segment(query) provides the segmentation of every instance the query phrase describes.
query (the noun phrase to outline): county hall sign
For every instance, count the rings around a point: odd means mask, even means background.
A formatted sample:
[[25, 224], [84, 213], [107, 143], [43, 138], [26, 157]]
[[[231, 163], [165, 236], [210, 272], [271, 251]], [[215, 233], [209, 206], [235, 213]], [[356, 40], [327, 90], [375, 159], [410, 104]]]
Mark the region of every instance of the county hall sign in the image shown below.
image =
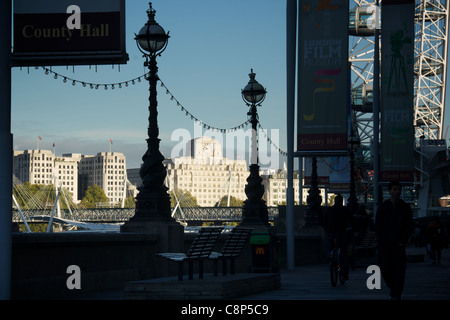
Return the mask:
[[103, 64], [117, 64], [126, 63], [128, 56], [125, 47], [125, 0], [61, 0], [57, 1], [51, 0], [14, 0], [13, 45], [13, 52], [11, 58], [12, 66], [53, 65], [80, 65]]

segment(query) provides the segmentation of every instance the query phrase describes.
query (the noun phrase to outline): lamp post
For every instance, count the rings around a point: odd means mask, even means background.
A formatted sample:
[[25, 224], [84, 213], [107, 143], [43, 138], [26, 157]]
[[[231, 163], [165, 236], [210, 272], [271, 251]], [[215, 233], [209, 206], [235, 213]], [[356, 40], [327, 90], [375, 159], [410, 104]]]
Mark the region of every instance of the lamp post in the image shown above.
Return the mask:
[[268, 212], [266, 204], [262, 198], [264, 194], [264, 187], [259, 172], [259, 168], [257, 132], [258, 117], [257, 114], [257, 107], [261, 105], [265, 98], [266, 93], [267, 93], [263, 86], [255, 80], [255, 74], [251, 68], [251, 73], [249, 74], [250, 80], [243, 90], [241, 91], [243, 100], [250, 109], [248, 113], [252, 127], [250, 166], [250, 172], [245, 189], [245, 192], [248, 198], [244, 201], [243, 210], [243, 217], [241, 225], [264, 225], [268, 226]]
[[315, 155], [312, 159], [312, 167], [311, 182], [311, 186], [308, 192], [307, 201], [307, 208], [305, 214], [305, 226], [310, 227], [315, 227], [319, 225], [319, 216], [321, 213], [321, 205], [322, 199], [318, 185], [317, 162], [317, 158]]
[[349, 140], [350, 156], [350, 195], [348, 199], [348, 205], [347, 205], [351, 213], [354, 214], [357, 212], [358, 208], [358, 200], [356, 196], [355, 177], [354, 178], [355, 166], [355, 148], [360, 145], [360, 140], [354, 135], [354, 131], [352, 127], [350, 138]]
[[148, 67], [149, 72], [145, 79], [149, 81], [149, 119], [147, 146], [147, 152], [142, 156], [143, 163], [140, 169], [140, 176], [142, 181], [142, 185], [139, 189], [139, 193], [136, 198], [136, 207], [134, 217], [130, 219], [130, 222], [154, 221], [174, 221], [171, 217], [170, 202], [170, 197], [164, 182], [167, 173], [163, 163], [164, 157], [159, 150], [160, 140], [158, 137], [159, 133], [157, 118], [157, 81], [158, 81], [156, 57], [160, 55], [166, 49], [169, 36], [159, 24], [155, 20], [155, 11], [152, 7], [151, 1], [147, 12], [148, 20], [135, 37], [138, 48], [143, 54], [146, 59], [144, 66]]

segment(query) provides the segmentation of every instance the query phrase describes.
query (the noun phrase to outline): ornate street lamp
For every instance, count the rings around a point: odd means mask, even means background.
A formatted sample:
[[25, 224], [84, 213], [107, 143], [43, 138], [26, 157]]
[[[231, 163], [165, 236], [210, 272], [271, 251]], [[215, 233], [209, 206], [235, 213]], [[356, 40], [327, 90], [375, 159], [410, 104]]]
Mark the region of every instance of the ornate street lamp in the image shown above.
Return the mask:
[[252, 125], [250, 168], [250, 174], [247, 180], [247, 184], [245, 188], [245, 192], [247, 196], [247, 200], [244, 201], [243, 212], [243, 217], [241, 225], [268, 225], [268, 212], [266, 204], [262, 198], [264, 194], [264, 187], [259, 172], [258, 157], [257, 124], [258, 124], [257, 107], [261, 105], [265, 98], [266, 93], [267, 93], [263, 86], [255, 80], [255, 72], [254, 74], [252, 69], [249, 75], [250, 79], [248, 83], [242, 91], [242, 97], [246, 105], [250, 107], [248, 114]]
[[157, 117], [157, 82], [159, 79], [157, 74], [158, 70], [156, 60], [156, 56], [158, 56], [166, 49], [169, 36], [159, 24], [155, 20], [155, 12], [150, 1], [147, 12], [148, 20], [135, 37], [136, 42], [139, 49], [143, 54], [146, 59], [144, 66], [149, 67], [149, 72], [145, 79], [149, 81], [149, 119], [147, 146], [147, 150], [142, 158], [143, 162], [140, 169], [140, 176], [142, 181], [142, 185], [139, 189], [139, 193], [136, 198], [136, 207], [134, 217], [130, 219], [130, 222], [149, 221], [174, 221], [171, 217], [170, 202], [170, 197], [164, 182], [167, 173], [163, 163], [164, 158], [159, 149], [160, 139], [158, 138], [159, 132]]
[[169, 32], [165, 33], [164, 29], [155, 21], [155, 15], [156, 11], [152, 8], [152, 4], [150, 1], [149, 6], [149, 10], [147, 10], [148, 19], [147, 23], [143, 26], [137, 35], [135, 33], [135, 39], [137, 43], [138, 49], [148, 58], [149, 56], [154, 58], [159, 55], [164, 51], [168, 44]]

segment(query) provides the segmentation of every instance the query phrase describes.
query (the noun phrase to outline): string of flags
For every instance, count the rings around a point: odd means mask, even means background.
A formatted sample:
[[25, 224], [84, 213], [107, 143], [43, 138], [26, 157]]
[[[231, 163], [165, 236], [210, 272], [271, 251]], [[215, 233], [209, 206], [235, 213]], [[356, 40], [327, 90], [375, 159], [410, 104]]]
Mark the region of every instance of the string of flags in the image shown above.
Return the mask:
[[117, 88], [120, 89], [124, 87], [129, 87], [130, 84], [135, 86], [136, 82], [141, 82], [144, 77], [148, 75], [148, 72], [138, 77], [125, 81], [113, 83], [102, 83], [104, 84], [86, 82], [71, 78], [60, 74], [46, 67], [41, 67], [44, 69], [44, 73], [47, 75], [52, 74], [54, 79], [62, 78], [64, 83], [70, 82], [74, 86], [80, 83], [83, 87], [87, 87], [91, 89], [97, 89], [102, 88], [107, 91], [110, 87], [113, 90]]
[[266, 139], [281, 155], [286, 156], [287, 156], [287, 152], [286, 152], [282, 150], [270, 139], [261, 125], [258, 118], [258, 126], [261, 131]]
[[175, 101], [176, 104], [185, 115], [195, 122], [197, 123], [198, 122], [202, 124], [203, 128], [224, 133], [228, 132], [232, 132], [246, 127], [250, 122], [250, 120], [248, 120], [241, 124], [237, 126], [225, 129], [212, 126], [205, 123], [204, 123], [187, 110], [174, 96], [167, 87], [161, 79], [160, 78], [161, 87], [165, 88], [166, 90], [166, 94], [170, 95], [170, 100]]
[[[58, 73], [46, 67], [42, 67], [46, 75], [52, 75], [54, 79], [62, 78], [64, 83], [70, 83], [74, 86], [80, 83], [83, 87], [87, 87], [91, 89], [97, 89], [102, 88], [105, 90], [111, 89], [113, 90], [117, 88], [120, 89], [125, 88], [140, 82], [144, 79], [149, 76], [149, 72], [143, 74], [143, 75], [124, 81], [113, 83], [93, 83], [74, 79]], [[160, 78], [160, 86], [166, 89], [166, 94], [170, 96], [170, 100], [175, 102], [176, 104], [185, 115], [196, 123], [201, 123], [203, 128], [223, 133], [232, 132], [247, 127], [250, 123], [250, 119], [237, 126], [228, 128], [219, 128], [205, 123], [195, 116], [184, 106], [176, 98], [170, 91]], [[283, 156], [287, 156], [286, 152], [281, 150], [267, 135], [265, 131], [260, 124], [258, 118], [258, 125], [268, 142]], [[112, 142], [110, 138], [110, 145]], [[37, 70], [40, 67], [36, 67]]]

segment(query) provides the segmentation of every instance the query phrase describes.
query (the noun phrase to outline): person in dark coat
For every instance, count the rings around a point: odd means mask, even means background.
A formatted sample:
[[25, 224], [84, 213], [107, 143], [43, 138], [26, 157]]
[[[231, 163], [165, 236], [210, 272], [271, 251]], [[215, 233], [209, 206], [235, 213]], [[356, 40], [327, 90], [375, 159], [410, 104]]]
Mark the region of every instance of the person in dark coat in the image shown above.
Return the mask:
[[430, 257], [434, 260], [434, 264], [438, 263], [439, 265], [441, 262], [441, 252], [444, 247], [445, 243], [445, 232], [438, 218], [436, 216], [428, 227], [427, 232], [427, 236], [428, 242], [430, 246]]
[[380, 205], [376, 213], [375, 230], [377, 236], [378, 250], [378, 263], [385, 282], [390, 289], [390, 293], [391, 299], [396, 300], [400, 299], [403, 291], [406, 266], [406, 245], [409, 239], [412, 234], [413, 228], [412, 212], [410, 206], [400, 198], [402, 187], [399, 182], [391, 182], [388, 186], [390, 197]]
[[327, 234], [327, 241], [329, 252], [331, 251], [334, 239], [337, 240], [340, 251], [340, 261], [345, 279], [348, 279], [348, 242], [349, 230], [351, 230], [351, 215], [349, 210], [343, 206], [343, 198], [341, 195], [337, 195], [334, 200], [335, 202], [333, 206], [329, 207], [325, 214], [323, 222], [323, 226]]

